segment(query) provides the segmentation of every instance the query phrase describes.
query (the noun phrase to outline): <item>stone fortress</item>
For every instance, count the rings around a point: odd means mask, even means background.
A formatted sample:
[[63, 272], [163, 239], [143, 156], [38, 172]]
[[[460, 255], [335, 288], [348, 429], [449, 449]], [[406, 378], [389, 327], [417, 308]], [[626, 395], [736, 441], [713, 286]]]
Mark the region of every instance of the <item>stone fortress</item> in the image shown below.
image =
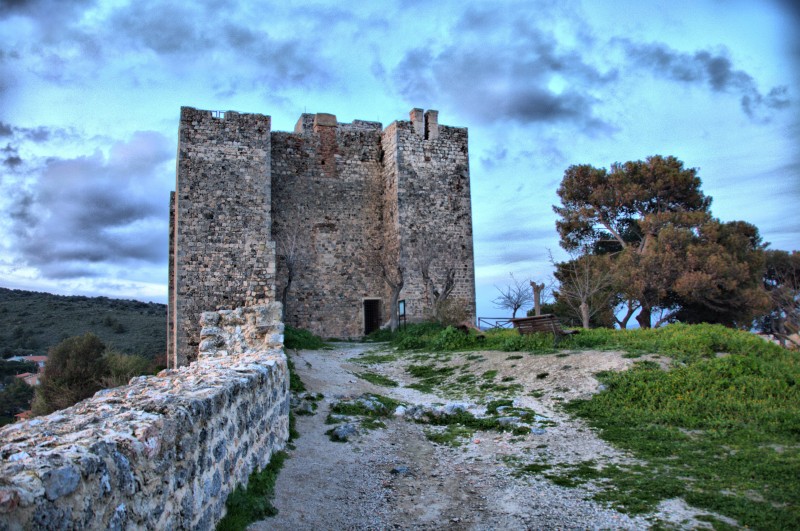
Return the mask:
[[277, 300], [284, 303], [286, 325], [307, 329], [321, 337], [357, 338], [389, 322], [393, 283], [403, 280], [398, 299], [404, 300], [406, 319], [415, 322], [432, 316], [436, 299], [449, 289], [449, 301], [475, 320], [475, 295], [467, 129], [440, 125], [437, 111], [412, 109], [409, 121], [395, 121], [384, 129], [380, 123], [360, 120], [340, 124], [332, 114], [302, 114], [293, 132], [271, 132], [271, 118], [265, 115], [207, 111], [186, 107], [181, 109], [176, 188], [171, 198], [168, 348], [169, 366], [178, 367], [193, 361], [201, 341], [200, 314], [205, 311], [249, 306]]
[[0, 428], [0, 530], [47, 529], [213, 529], [226, 512], [225, 501], [238, 485], [246, 485], [251, 472], [263, 469], [289, 438], [289, 372], [283, 345], [284, 320], [324, 336], [354, 337], [385, 323], [390, 299], [403, 297], [409, 320], [424, 319], [445, 293], [468, 315], [474, 317], [475, 303], [467, 140], [466, 129], [438, 126], [436, 112], [413, 109], [410, 122], [395, 122], [383, 130], [379, 123], [358, 121], [340, 125], [331, 114], [302, 115], [294, 133], [272, 133], [269, 117], [257, 114], [219, 113], [182, 108], [176, 191], [171, 198], [169, 339], [172, 368], [153, 376], [137, 376], [126, 386], [103, 390], [67, 409]]

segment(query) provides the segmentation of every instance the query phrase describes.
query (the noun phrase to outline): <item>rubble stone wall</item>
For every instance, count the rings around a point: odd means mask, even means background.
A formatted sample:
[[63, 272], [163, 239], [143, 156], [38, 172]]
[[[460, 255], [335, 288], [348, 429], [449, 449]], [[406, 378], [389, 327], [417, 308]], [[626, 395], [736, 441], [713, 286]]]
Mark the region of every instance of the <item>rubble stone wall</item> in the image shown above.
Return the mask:
[[270, 234], [270, 158], [270, 117], [259, 114], [217, 113], [183, 107], [181, 112], [174, 212], [173, 260], [170, 265], [174, 294], [169, 297], [176, 309], [170, 313], [173, 320], [171, 340], [175, 345], [168, 350], [174, 353], [174, 366], [184, 365], [194, 360], [199, 342], [199, 317], [204, 310], [229, 309], [274, 300], [275, 253]]
[[285, 322], [290, 325], [304, 328], [324, 337], [361, 337], [364, 333], [363, 300], [369, 298], [388, 302], [386, 287], [374, 259], [383, 248], [383, 230], [381, 220], [382, 185], [381, 178], [381, 124], [374, 122], [356, 121], [352, 124], [338, 123], [334, 115], [317, 115], [302, 116], [294, 133], [272, 133], [272, 195], [273, 237], [278, 251], [277, 288], [278, 298], [289, 279], [283, 249], [294, 243], [297, 265], [287, 297]]
[[407, 275], [401, 298], [405, 298], [408, 319], [413, 321], [429, 317], [433, 302], [423, 283], [418, 266], [423, 254], [428, 255], [432, 277], [437, 289], [441, 289], [447, 267], [455, 267], [455, 283], [450, 299], [459, 301], [459, 305], [474, 319], [475, 313], [475, 284], [467, 128], [440, 126], [435, 111], [429, 111], [422, 116], [422, 110], [416, 108], [411, 114], [411, 120], [394, 122], [384, 133], [384, 150], [395, 153], [391, 161], [393, 166], [387, 173], [395, 195], [396, 222], [402, 259], [410, 271]]
[[103, 391], [67, 409], [0, 429], [0, 529], [213, 529], [224, 514], [227, 495], [239, 484], [246, 485], [251, 471], [264, 469], [273, 453], [283, 448], [288, 438], [289, 384], [286, 358], [282, 348], [283, 332], [279, 303], [202, 314], [202, 350], [196, 363], [148, 377], [136, 377], [127, 386]]

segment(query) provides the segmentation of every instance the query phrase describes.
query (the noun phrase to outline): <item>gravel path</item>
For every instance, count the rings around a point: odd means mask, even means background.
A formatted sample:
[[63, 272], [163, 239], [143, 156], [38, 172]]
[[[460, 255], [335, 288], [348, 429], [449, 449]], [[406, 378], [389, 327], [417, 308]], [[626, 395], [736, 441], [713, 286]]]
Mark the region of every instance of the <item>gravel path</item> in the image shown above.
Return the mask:
[[[631, 518], [587, 499], [590, 493], [581, 488], [562, 488], [541, 477], [516, 477], [509, 457], [528, 462], [543, 459], [550, 463], [570, 463], [591, 459], [608, 462], [627, 459], [580, 423], [561, 413], [556, 402], [595, 392], [598, 384], [591, 374], [600, 370], [620, 370], [632, 363], [617, 353], [602, 352], [555, 356], [528, 356], [509, 364], [508, 353], [480, 352], [484, 359], [475, 371], [495, 370], [516, 374], [526, 390], [539, 389], [544, 393], [541, 398], [519, 395], [518, 404], [533, 409], [556, 423], [542, 434], [513, 437], [510, 433], [478, 432], [460, 448], [432, 444], [424, 435], [425, 426], [398, 418], [389, 420], [385, 429], [371, 430], [346, 443], [332, 442], [325, 433], [330, 427], [323, 422], [335, 400], [368, 392], [385, 395], [412, 404], [447, 403], [447, 399], [401, 387], [413, 381], [404, 371], [407, 360], [370, 366], [369, 370], [394, 378], [402, 385], [395, 388], [375, 386], [353, 375], [366, 369], [349, 361], [376, 346], [367, 344], [338, 344], [335, 350], [290, 352], [296, 369], [309, 391], [325, 395], [315, 416], [297, 416], [297, 429], [301, 433], [277, 481], [274, 504], [279, 515], [251, 525], [250, 530], [405, 529], [640, 529], [649, 527], [644, 518]], [[549, 373], [548, 378], [536, 379], [536, 374]], [[449, 363], [464, 364], [458, 356]]]

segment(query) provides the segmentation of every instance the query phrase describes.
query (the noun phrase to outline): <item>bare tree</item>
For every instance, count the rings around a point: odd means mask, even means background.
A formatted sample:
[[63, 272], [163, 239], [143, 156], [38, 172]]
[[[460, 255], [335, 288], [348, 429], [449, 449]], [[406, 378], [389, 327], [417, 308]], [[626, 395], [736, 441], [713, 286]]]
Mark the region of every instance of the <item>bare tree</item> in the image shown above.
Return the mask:
[[[494, 299], [493, 304], [500, 309], [508, 309], [512, 311], [512, 318], [516, 318], [516, 312], [525, 306], [533, 303], [533, 296], [531, 292], [525, 284], [517, 280], [511, 272], [511, 283], [502, 288], [495, 286], [500, 295]], [[530, 282], [532, 287], [534, 282]]]
[[613, 287], [615, 283], [615, 275], [607, 261], [609, 257], [585, 254], [575, 257], [566, 262], [556, 263], [550, 253], [550, 260], [556, 269], [555, 275], [559, 282], [556, 296], [567, 304], [581, 320], [584, 329], [590, 328], [590, 318], [608, 306], [613, 295]]
[[437, 321], [441, 320], [441, 311], [455, 287], [456, 259], [454, 252], [446, 242], [434, 239], [431, 235], [419, 233], [416, 238], [416, 244], [413, 249], [414, 263], [422, 278], [426, 293], [429, 301], [432, 305], [433, 316]]
[[390, 289], [389, 315], [390, 314], [389, 326], [392, 331], [397, 330], [399, 324], [398, 303], [399, 297], [405, 283], [405, 276], [406, 268], [402, 261], [399, 246], [394, 245], [388, 248], [381, 246], [374, 247], [366, 258], [370, 267], [375, 267], [380, 271], [381, 277]]
[[283, 261], [284, 266], [286, 273], [286, 282], [281, 291], [280, 296], [280, 301], [282, 304], [282, 310], [285, 318], [287, 311], [287, 302], [288, 296], [292, 283], [299, 271], [306, 264], [306, 257], [301, 242], [301, 232], [298, 225], [291, 225], [283, 227], [279, 235], [275, 237], [277, 258]]

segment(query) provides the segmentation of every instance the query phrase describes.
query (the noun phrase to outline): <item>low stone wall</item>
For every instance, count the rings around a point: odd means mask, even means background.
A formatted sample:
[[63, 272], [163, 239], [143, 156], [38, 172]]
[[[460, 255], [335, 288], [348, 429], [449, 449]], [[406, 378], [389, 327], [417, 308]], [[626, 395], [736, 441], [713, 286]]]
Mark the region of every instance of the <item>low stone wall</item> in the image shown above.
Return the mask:
[[203, 314], [205, 340], [198, 361], [185, 368], [165, 371], [156, 376], [134, 378], [128, 386], [102, 391], [68, 409], [0, 429], [0, 529], [212, 529], [224, 514], [227, 495], [239, 484], [246, 484], [251, 471], [265, 468], [273, 452], [283, 448], [288, 438], [289, 387], [279, 303], [265, 306]]

